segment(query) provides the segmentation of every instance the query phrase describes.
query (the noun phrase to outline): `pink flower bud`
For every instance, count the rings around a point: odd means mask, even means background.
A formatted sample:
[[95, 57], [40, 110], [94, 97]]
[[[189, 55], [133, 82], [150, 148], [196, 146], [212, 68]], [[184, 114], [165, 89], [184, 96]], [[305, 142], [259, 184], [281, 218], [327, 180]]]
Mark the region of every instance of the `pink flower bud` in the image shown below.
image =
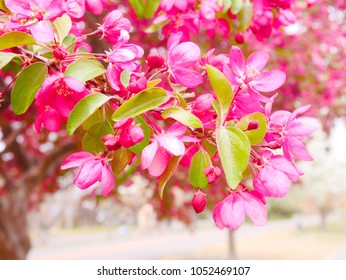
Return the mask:
[[247, 130], [254, 130], [258, 129], [259, 125], [259, 121], [257, 120], [251, 120], [248, 125]]
[[135, 145], [140, 142], [144, 139], [144, 133], [142, 129], [138, 126], [130, 126], [128, 130], [130, 137], [133, 143], [132, 145]]
[[245, 41], [244, 36], [242, 34], [238, 33], [235, 35], [235, 41], [239, 44], [243, 44]]
[[221, 169], [219, 167], [215, 166], [210, 166], [206, 168], [205, 167], [204, 173], [209, 181], [207, 182], [211, 184], [214, 183], [221, 174]]
[[131, 92], [132, 93], [137, 93], [145, 89], [146, 89], [147, 84], [147, 80], [145, 76], [142, 74], [137, 73], [133, 73], [130, 78], [130, 82], [128, 86], [127, 85], [127, 90]]
[[155, 54], [149, 54], [147, 57], [146, 63], [147, 63], [150, 69], [152, 69], [161, 68], [164, 64], [165, 61], [162, 55], [158, 53], [153, 53]]
[[107, 150], [111, 151], [116, 150], [119, 148], [120, 148], [119, 137], [116, 136], [111, 134], [107, 134], [109, 135], [105, 135], [102, 139], [107, 149]]
[[64, 47], [60, 46], [54, 46], [53, 54], [56, 59], [59, 60], [63, 60], [66, 56], [68, 53], [66, 49]]
[[125, 42], [129, 39], [128, 33], [131, 27], [131, 24], [129, 20], [125, 18], [123, 18], [123, 14], [122, 12], [118, 10], [114, 10], [105, 16], [105, 17], [100, 28], [103, 31], [105, 39], [112, 44], [116, 44], [120, 38], [122, 40]]
[[207, 201], [206, 196], [206, 195], [207, 194], [203, 193], [199, 188], [194, 195], [193, 199], [192, 200], [192, 204], [193, 208], [197, 215], [198, 214], [200, 213], [205, 209]]
[[192, 108], [192, 111], [196, 113], [202, 113], [207, 111], [211, 109], [212, 105], [211, 101], [212, 101], [213, 98], [211, 94], [204, 94], [200, 96], [194, 101]]
[[114, 129], [122, 129], [126, 128], [131, 125], [134, 120], [133, 118], [125, 118], [127, 119], [123, 119], [115, 123], [113, 126]]

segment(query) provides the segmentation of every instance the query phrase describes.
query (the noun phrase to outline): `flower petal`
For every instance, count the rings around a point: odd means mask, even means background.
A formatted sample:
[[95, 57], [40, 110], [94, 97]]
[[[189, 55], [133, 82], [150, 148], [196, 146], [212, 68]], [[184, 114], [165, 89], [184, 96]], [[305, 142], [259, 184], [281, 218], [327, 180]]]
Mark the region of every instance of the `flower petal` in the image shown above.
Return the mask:
[[152, 143], [143, 149], [141, 157], [141, 165], [142, 169], [146, 169], [149, 167], [153, 160], [158, 149], [158, 143], [157, 141], [153, 141]]
[[249, 83], [256, 90], [262, 92], [270, 92], [274, 91], [280, 87], [285, 81], [286, 79], [286, 75], [284, 72], [277, 70], [269, 70], [271, 71], [264, 72], [258, 75], [254, 80]]
[[267, 220], [267, 210], [265, 206], [262, 201], [255, 196], [252, 195], [252, 192], [244, 192], [240, 194], [243, 198], [244, 202], [245, 213], [256, 226], [264, 226]]
[[230, 64], [234, 74], [239, 77], [243, 76], [245, 72], [245, 59], [240, 48], [233, 46], [231, 50], [230, 57]]
[[168, 61], [170, 65], [173, 69], [176, 67], [180, 67], [184, 68], [193, 66], [200, 58], [200, 49], [195, 43], [189, 42], [184, 42], [171, 49], [171, 50], [168, 55]]
[[61, 167], [62, 170], [78, 167], [82, 165], [88, 161], [95, 159], [95, 157], [91, 154], [87, 152], [83, 151], [79, 151], [71, 155], [67, 158], [66, 158]]
[[91, 160], [82, 165], [82, 166], [77, 175], [74, 181], [74, 184], [78, 186], [81, 189], [85, 189], [96, 183], [96, 182], [101, 180], [102, 168], [102, 163], [98, 160]]
[[185, 147], [182, 141], [177, 138], [178, 137], [168, 135], [158, 136], [158, 141], [163, 148], [164, 148], [172, 154], [176, 156], [179, 156], [184, 154], [185, 152]]
[[249, 56], [246, 65], [247, 67], [246, 72], [251, 71], [254, 69], [255, 69], [260, 72], [262, 72], [263, 69], [266, 65], [268, 63], [269, 57], [268, 53], [261, 51], [256, 51]]
[[31, 33], [34, 38], [37, 42], [45, 43], [49, 43], [53, 41], [54, 39], [55, 34], [53, 28], [49, 22], [47, 21], [40, 21], [32, 26], [30, 30]]
[[161, 148], [159, 148], [156, 154], [149, 167], [148, 168], [149, 174], [156, 177], [161, 176], [165, 170], [167, 166], [168, 162], [168, 158], [169, 158], [168, 154], [164, 152]]
[[105, 163], [102, 168], [102, 180], [101, 178], [102, 186], [102, 196], [105, 197], [113, 190], [115, 184], [114, 181], [114, 175], [107, 164]]
[[189, 88], [193, 88], [203, 83], [203, 79], [202, 75], [198, 72], [193, 70], [182, 68], [179, 67], [179, 68], [174, 69], [173, 73], [172, 73], [175, 79], [175, 82], [179, 84]]
[[291, 153], [292, 153], [295, 158], [301, 160], [308, 161], [312, 161], [313, 159], [312, 157], [306, 148], [299, 140], [294, 137], [288, 137], [285, 143], [286, 147], [287, 145], [287, 150]]

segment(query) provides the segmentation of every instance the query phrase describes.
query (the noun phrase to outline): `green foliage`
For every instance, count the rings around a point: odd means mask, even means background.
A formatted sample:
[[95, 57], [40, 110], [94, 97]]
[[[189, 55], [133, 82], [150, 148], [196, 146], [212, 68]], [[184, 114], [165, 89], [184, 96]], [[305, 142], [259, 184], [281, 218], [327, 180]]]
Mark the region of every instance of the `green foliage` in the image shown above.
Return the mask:
[[36, 43], [36, 42], [32, 36], [23, 32], [17, 31], [13, 31], [15, 32], [11, 32], [1, 35], [0, 38], [0, 50], [2, 50], [6, 49], [23, 45], [31, 45]]
[[143, 19], [143, 18], [148, 19], [150, 19], [154, 14], [158, 8], [160, 4], [160, 0], [129, 0], [129, 1], [135, 12], [138, 18]]
[[228, 184], [232, 189], [236, 189], [242, 178], [242, 175], [247, 166], [249, 158], [250, 152], [250, 144], [249, 140], [245, 134], [239, 129], [234, 127], [228, 128], [221, 127], [217, 131], [216, 142], [217, 140], [217, 146], [222, 165], [224, 171], [226, 176], [226, 180]]
[[0, 52], [0, 69], [1, 69], [7, 65], [9, 63], [16, 57], [21, 58], [17, 55], [19, 54], [15, 54], [10, 52]]
[[137, 94], [128, 100], [117, 109], [114, 113], [112, 117], [113, 121], [118, 121], [123, 119], [137, 116], [143, 113], [153, 109], [163, 104], [168, 101], [169, 97], [164, 89], [160, 88], [150, 88], [152, 89], [147, 89]]
[[[236, 127], [244, 131], [244, 132], [247, 136], [251, 144], [251, 145], [255, 145], [261, 142], [265, 136], [267, 127], [266, 122], [266, 116], [259, 112], [255, 112], [247, 115], [240, 119], [241, 120], [237, 123]], [[251, 130], [247, 130], [248, 126], [251, 121], [258, 121], [259, 127], [256, 129]]]
[[208, 185], [208, 181], [204, 173], [205, 168], [212, 165], [212, 163], [209, 155], [204, 149], [200, 149], [194, 156], [191, 162], [189, 173], [189, 182], [196, 188], [203, 188], [207, 186]]
[[103, 141], [102, 142], [102, 137], [108, 134], [114, 134], [114, 131], [110, 123], [106, 120], [104, 121], [96, 124], [89, 128], [86, 132], [82, 140], [82, 149], [91, 153], [99, 152], [103, 152], [106, 148]]
[[227, 115], [234, 96], [231, 84], [221, 71], [220, 71], [216, 68], [210, 65], [206, 65], [207, 72], [213, 89], [217, 97], [218, 102], [220, 106], [220, 117], [221, 123], [222, 125]]
[[254, 11], [253, 5], [254, 4], [249, 1], [245, 1], [247, 2], [244, 2], [238, 15], [239, 25], [239, 29], [238, 27], [239, 32], [243, 32], [247, 30], [250, 26], [251, 24]]
[[90, 94], [78, 102], [70, 114], [67, 124], [67, 131], [69, 135], [72, 135], [77, 128], [103, 105], [112, 98], [102, 94]]
[[31, 65], [24, 69], [17, 79], [13, 88], [11, 95], [11, 101], [14, 113], [17, 114], [22, 114], [26, 112], [35, 98], [36, 94], [42, 85], [47, 75], [48, 71], [47, 66], [43, 63], [38, 62]]
[[111, 165], [113, 173], [116, 177], [123, 171], [130, 162], [132, 158], [132, 152], [130, 151], [126, 148], [122, 146], [123, 147], [121, 147], [113, 152], [113, 159]]
[[162, 113], [162, 117], [165, 119], [170, 118], [172, 118], [183, 124], [188, 127], [193, 128], [201, 128], [203, 125], [199, 118], [198, 118], [189, 111], [182, 109], [184, 108], [174, 106], [167, 109]]
[[175, 156], [170, 159], [166, 168], [164, 172], [161, 176], [158, 185], [158, 192], [161, 199], [163, 198], [164, 188], [165, 190], [166, 185], [177, 169], [182, 156]]
[[129, 150], [137, 154], [141, 154], [142, 150], [150, 143], [150, 133], [149, 128], [147, 124], [143, 118], [139, 116], [138, 115], [135, 119], [136, 124], [140, 124], [141, 129], [142, 128], [144, 135], [144, 139], [140, 142], [133, 146], [129, 148]]
[[69, 76], [74, 78], [80, 81], [80, 82], [84, 82], [92, 79], [105, 73], [107, 71], [106, 70], [100, 62], [95, 60], [79, 59], [70, 64], [67, 68], [64, 74], [65, 77]]
[[67, 14], [63, 14], [62, 16], [58, 18], [53, 22], [53, 26], [55, 30], [56, 34], [57, 40], [60, 44], [61, 45], [66, 37], [67, 37], [72, 27], [72, 23], [71, 19]]

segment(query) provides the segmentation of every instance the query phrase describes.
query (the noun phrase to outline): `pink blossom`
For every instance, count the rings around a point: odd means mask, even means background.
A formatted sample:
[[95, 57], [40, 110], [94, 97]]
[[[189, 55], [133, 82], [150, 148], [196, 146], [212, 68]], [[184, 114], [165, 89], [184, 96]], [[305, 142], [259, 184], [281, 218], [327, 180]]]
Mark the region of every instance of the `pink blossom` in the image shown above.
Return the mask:
[[211, 184], [215, 182], [221, 174], [222, 173], [220, 168], [216, 166], [208, 166], [204, 171], [204, 173], [206, 176], [209, 184]]
[[[282, 146], [285, 156], [290, 160], [292, 156], [298, 159], [308, 161], [314, 160], [313, 159], [301, 141], [303, 140], [317, 130], [320, 126], [316, 119], [308, 117], [299, 117], [297, 116], [307, 111], [310, 107], [310, 105], [306, 105], [297, 109], [291, 113], [287, 111], [282, 110], [272, 113], [269, 119], [269, 127], [265, 138], [267, 142], [275, 142]], [[268, 117], [271, 107], [269, 102], [267, 107], [266, 105], [266, 113]]]
[[195, 193], [191, 203], [192, 203], [193, 208], [197, 214], [201, 213], [205, 209], [207, 201], [206, 196], [207, 195], [200, 190], [202, 189], [198, 189]]
[[150, 175], [155, 176], [161, 176], [168, 164], [168, 160], [172, 155], [176, 156], [180, 156], [184, 155], [185, 151], [185, 147], [184, 142], [190, 142], [196, 139], [190, 139], [191, 137], [184, 136], [188, 128], [179, 123], [175, 123], [165, 132], [163, 132], [159, 135], [155, 135], [154, 139], [151, 144], [144, 148], [142, 152], [141, 159], [141, 165], [142, 169], [148, 169]]
[[96, 15], [98, 15], [102, 14], [104, 7], [104, 0], [85, 0], [85, 3], [86, 9]]
[[60, 128], [62, 123], [67, 121], [68, 116], [74, 107], [81, 99], [85, 97], [88, 93], [83, 83], [80, 82], [74, 78], [70, 77], [64, 77], [62, 78], [57, 75], [52, 75], [46, 79], [36, 98], [36, 104], [39, 115], [35, 122], [35, 127], [38, 132], [41, 130], [41, 126], [50, 131], [58, 131]]
[[126, 18], [123, 17], [123, 12], [122, 12], [118, 10], [114, 10], [105, 16], [101, 25], [100, 28], [103, 32], [104, 38], [109, 42], [112, 44], [116, 44], [119, 40], [123, 42], [127, 42], [128, 41], [130, 37], [128, 32], [130, 31], [131, 25], [130, 21]]
[[222, 201], [217, 204], [213, 211], [213, 218], [216, 225], [220, 230], [224, 229], [225, 227], [231, 230], [237, 230], [244, 221], [246, 214], [254, 224], [258, 226], [262, 226], [266, 223], [267, 217], [267, 211], [265, 205], [265, 198], [261, 194], [256, 191], [248, 191], [245, 186], [239, 185], [237, 189], [229, 192], [231, 193]]
[[180, 32], [171, 35], [168, 41], [168, 57], [167, 61], [169, 69], [168, 71], [174, 79], [176, 83], [188, 87], [195, 87], [203, 82], [201, 74], [196, 71], [186, 68], [192, 67], [199, 61], [200, 57], [200, 50], [198, 46], [194, 43], [190, 42], [179, 43], [183, 34]]
[[259, 151], [259, 157], [258, 162], [254, 164], [257, 169], [259, 169], [259, 172], [254, 181], [254, 187], [256, 191], [267, 197], [282, 197], [286, 196], [289, 190], [290, 184], [290, 180], [297, 183], [299, 176], [304, 175], [299, 172], [293, 164], [283, 156], [279, 155], [274, 155], [271, 151], [267, 150]]
[[63, 3], [63, 7], [66, 13], [73, 18], [78, 19], [82, 18], [84, 16], [85, 12], [85, 0], [65, 0]]
[[61, 167], [62, 170], [73, 168], [80, 167], [80, 169], [74, 180], [74, 184], [78, 186], [80, 189], [84, 189], [88, 188], [97, 182], [101, 182], [102, 186], [102, 196], [106, 197], [110, 193], [114, 187], [114, 176], [104, 156], [96, 156], [84, 151], [80, 151], [69, 156], [63, 163]]
[[53, 28], [49, 22], [53, 20], [62, 15], [63, 11], [61, 1], [45, 0], [5, 0], [5, 3], [9, 10], [12, 12], [11, 21], [6, 23], [6, 26], [15, 30], [23, 30], [28, 29], [36, 40], [40, 42], [46, 43], [50, 43], [54, 38], [55, 33]]
[[224, 65], [223, 71], [225, 75], [230, 81], [234, 85], [242, 88], [246, 88], [250, 91], [257, 94], [260, 101], [268, 102], [271, 100], [266, 97], [261, 95], [260, 92], [271, 92], [276, 90], [284, 83], [286, 76], [284, 72], [277, 70], [271, 70], [264, 72], [262, 72], [267, 63], [269, 59], [269, 55], [266, 53], [261, 51], [257, 51], [251, 54], [246, 63], [244, 57], [241, 51], [238, 47], [233, 46], [231, 50], [230, 59], [230, 68], [226, 65]]

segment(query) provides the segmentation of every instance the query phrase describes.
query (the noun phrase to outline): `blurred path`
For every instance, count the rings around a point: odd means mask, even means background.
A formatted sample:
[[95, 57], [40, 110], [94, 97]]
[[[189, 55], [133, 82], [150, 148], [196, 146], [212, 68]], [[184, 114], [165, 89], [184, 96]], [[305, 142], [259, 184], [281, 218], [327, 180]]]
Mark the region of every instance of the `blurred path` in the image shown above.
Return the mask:
[[344, 244], [344, 246], [340, 248], [340, 249], [336, 251], [336, 253], [332, 255], [330, 259], [339, 260], [346, 260], [346, 244]]
[[[128, 232], [124, 234], [105, 230], [96, 232], [86, 229], [75, 232], [65, 232], [53, 233], [49, 236], [45, 245], [39, 244], [39, 239], [34, 237], [33, 242], [34, 246], [29, 255], [28, 259], [139, 259], [166, 259], [187, 256], [192, 256], [194, 252], [206, 252], [211, 250], [216, 247], [222, 247], [227, 248], [228, 244], [228, 239], [227, 230], [219, 231], [214, 225], [204, 222], [200, 222], [194, 232], [189, 231], [184, 227], [174, 226], [161, 229], [149, 234], [141, 234], [137, 232]], [[265, 227], [256, 227], [251, 224], [245, 224], [236, 233], [236, 238], [240, 239], [259, 234], [265, 234], [274, 230], [295, 229], [297, 228], [298, 223], [307, 226], [317, 224], [318, 220], [315, 216], [309, 218], [278, 221], [269, 222]], [[222, 255], [208, 254], [200, 254], [200, 259], [216, 258], [223, 259], [227, 258], [227, 249]]]

